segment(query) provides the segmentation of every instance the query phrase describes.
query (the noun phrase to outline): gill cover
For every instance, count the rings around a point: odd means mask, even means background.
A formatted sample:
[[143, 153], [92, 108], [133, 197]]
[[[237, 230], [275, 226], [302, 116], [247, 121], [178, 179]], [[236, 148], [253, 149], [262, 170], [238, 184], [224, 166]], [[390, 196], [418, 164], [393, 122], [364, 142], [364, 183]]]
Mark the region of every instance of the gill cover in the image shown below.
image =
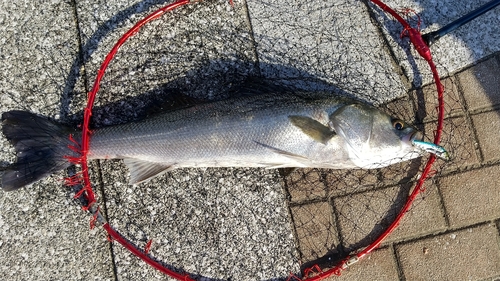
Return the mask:
[[373, 119], [373, 115], [367, 106], [360, 104], [350, 104], [344, 106], [339, 109], [331, 116], [330, 120], [336, 133], [343, 137], [354, 150], [361, 152], [366, 147], [370, 140], [371, 136]]

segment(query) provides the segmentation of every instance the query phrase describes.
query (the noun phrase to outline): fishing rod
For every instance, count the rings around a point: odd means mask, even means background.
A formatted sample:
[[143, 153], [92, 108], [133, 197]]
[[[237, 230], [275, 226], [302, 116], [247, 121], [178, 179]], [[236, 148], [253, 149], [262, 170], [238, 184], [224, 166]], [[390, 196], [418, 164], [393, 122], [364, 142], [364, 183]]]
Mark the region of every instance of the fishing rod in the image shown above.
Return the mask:
[[425, 42], [428, 46], [432, 45], [432, 44], [443, 36], [453, 31], [472, 20], [494, 8], [500, 4], [500, 0], [492, 0], [484, 5], [454, 21], [441, 28], [438, 30], [424, 34], [422, 37]]

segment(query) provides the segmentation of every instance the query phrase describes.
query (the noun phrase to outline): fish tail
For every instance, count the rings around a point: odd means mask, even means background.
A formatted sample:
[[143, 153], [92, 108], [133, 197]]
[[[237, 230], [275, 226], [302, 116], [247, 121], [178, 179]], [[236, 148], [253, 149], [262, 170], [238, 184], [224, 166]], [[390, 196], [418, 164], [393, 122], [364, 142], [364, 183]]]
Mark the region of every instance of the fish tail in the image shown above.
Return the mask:
[[26, 111], [10, 111], [2, 114], [2, 132], [9, 142], [14, 145], [17, 157], [16, 162], [12, 164], [4, 170], [0, 180], [1, 187], [5, 191], [10, 191], [15, 190], [39, 180], [51, 174], [66, 168], [72, 165], [71, 160], [79, 157], [77, 142], [70, 137], [76, 131], [46, 118]]

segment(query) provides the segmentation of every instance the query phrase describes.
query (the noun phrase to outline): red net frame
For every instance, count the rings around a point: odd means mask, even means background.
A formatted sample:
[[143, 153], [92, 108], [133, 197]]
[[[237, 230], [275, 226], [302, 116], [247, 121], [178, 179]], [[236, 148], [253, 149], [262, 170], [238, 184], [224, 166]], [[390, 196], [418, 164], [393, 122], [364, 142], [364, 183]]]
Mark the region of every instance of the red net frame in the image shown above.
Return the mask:
[[[89, 125], [95, 98], [100, 87], [100, 83], [108, 66], [121, 46], [132, 36], [138, 32], [146, 24], [164, 15], [165, 13], [190, 3], [190, 0], [180, 0], [154, 11], [136, 24], [121, 37], [106, 56], [98, 71], [92, 88], [87, 97], [87, 104], [84, 110], [84, 119], [82, 129], [81, 158], [72, 161], [81, 164], [82, 170], [80, 174], [67, 180], [67, 183], [73, 185], [79, 180], [84, 187], [75, 196], [75, 198], [83, 198], [88, 204], [82, 208], [89, 211], [93, 214], [91, 226], [97, 221], [102, 223], [110, 238], [118, 242], [135, 255], [153, 267], [167, 275], [179, 280], [194, 280], [186, 273], [182, 274], [171, 270], [148, 255], [149, 242], [145, 249], [141, 250], [126, 239], [102, 218], [96, 203], [95, 194], [90, 183], [87, 160], [87, 156], [91, 134]], [[335, 275], [340, 275], [343, 270], [360, 260], [380, 246], [383, 240], [393, 232], [397, 227], [417, 196], [424, 191], [423, 187], [425, 180], [433, 174], [432, 166], [437, 158], [431, 154], [416, 185], [405, 204], [389, 227], [371, 244], [355, 255], [349, 256], [327, 271], [321, 272], [318, 266], [313, 266], [304, 271], [305, 275], [302, 279], [294, 275], [290, 276], [289, 280], [320, 280]], [[444, 106], [443, 87], [429, 48], [425, 43], [418, 29], [410, 26], [399, 14], [379, 0], [369, 0], [395, 18], [403, 27], [402, 36], [407, 36], [419, 55], [426, 60], [432, 72], [437, 90], [438, 110], [438, 120], [433, 142], [438, 145], [442, 135], [444, 115]]]

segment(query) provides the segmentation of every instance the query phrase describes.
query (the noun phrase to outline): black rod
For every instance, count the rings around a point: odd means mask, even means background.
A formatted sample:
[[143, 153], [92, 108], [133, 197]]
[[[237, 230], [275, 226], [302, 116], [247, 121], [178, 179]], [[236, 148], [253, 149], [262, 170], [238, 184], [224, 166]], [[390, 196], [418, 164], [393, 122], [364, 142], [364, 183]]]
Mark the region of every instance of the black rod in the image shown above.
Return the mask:
[[422, 35], [422, 37], [427, 44], [429, 46], [443, 36], [451, 32], [472, 20], [481, 15], [494, 8], [500, 4], [500, 0], [493, 0], [471, 12], [452, 22], [443, 27], [438, 30]]

